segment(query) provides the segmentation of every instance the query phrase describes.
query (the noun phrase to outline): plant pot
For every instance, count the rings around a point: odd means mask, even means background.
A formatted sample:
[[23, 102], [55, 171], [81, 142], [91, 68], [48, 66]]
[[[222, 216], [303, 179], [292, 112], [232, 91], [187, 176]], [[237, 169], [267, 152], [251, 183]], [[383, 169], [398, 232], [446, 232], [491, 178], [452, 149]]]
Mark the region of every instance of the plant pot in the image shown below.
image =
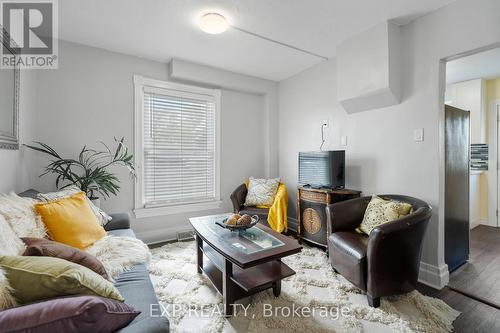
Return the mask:
[[100, 199], [98, 198], [92, 198], [94, 199], [90, 199], [90, 200], [96, 207], [100, 208]]

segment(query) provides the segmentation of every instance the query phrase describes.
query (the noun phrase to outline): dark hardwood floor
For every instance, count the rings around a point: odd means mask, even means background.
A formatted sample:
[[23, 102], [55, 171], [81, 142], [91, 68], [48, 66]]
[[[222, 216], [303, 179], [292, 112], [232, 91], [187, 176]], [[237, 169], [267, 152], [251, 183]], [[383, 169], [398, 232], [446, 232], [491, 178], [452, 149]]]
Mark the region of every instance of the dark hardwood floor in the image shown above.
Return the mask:
[[470, 237], [471, 254], [469, 262], [450, 274], [450, 285], [442, 290], [437, 290], [421, 285], [417, 289], [424, 294], [441, 299], [449, 305], [462, 313], [454, 322], [454, 332], [500, 332], [500, 286], [500, 229], [481, 225], [471, 230]]
[[500, 228], [498, 228], [481, 225], [471, 230], [470, 237], [470, 260], [451, 274], [449, 286], [457, 291], [472, 295], [478, 298], [495, 305], [500, 309]]
[[453, 324], [454, 328], [453, 332], [462, 333], [495, 333], [500, 332], [500, 310], [461, 294], [446, 287], [441, 290], [436, 290], [421, 284], [417, 289], [422, 293], [429, 296], [439, 298], [456, 310], [462, 312]]

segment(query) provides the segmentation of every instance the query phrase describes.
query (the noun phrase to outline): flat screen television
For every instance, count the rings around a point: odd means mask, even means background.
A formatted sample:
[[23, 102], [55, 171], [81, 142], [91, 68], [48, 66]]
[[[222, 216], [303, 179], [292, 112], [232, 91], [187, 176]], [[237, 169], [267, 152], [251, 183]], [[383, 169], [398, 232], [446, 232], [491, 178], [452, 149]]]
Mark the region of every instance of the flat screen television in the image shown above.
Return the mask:
[[326, 188], [337, 189], [345, 187], [345, 151], [341, 150], [336, 150], [334, 151], [304, 152], [299, 152], [299, 185], [308, 186], [315, 188]]

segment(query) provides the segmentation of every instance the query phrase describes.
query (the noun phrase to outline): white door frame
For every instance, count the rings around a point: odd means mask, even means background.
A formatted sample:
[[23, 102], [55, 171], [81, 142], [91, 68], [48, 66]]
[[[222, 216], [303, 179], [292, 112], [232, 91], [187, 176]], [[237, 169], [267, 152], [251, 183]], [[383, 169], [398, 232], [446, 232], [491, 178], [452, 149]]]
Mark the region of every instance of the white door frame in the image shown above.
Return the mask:
[[498, 182], [499, 178], [499, 166], [500, 164], [498, 151], [499, 147], [500, 132], [499, 131], [499, 120], [500, 100], [495, 100], [490, 103], [489, 108], [488, 120], [489, 126], [489, 161], [487, 177], [488, 179], [488, 225], [497, 227], [499, 226], [497, 213], [499, 208], [499, 201], [498, 201], [500, 189]]

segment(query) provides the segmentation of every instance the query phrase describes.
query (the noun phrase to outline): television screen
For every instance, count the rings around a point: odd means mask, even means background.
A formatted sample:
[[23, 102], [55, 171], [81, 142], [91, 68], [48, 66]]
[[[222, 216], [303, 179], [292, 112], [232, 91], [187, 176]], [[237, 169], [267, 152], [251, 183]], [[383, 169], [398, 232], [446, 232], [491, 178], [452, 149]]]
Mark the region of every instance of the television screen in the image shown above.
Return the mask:
[[310, 186], [316, 188], [326, 187], [327, 188], [344, 188], [345, 184], [345, 151], [341, 150], [336, 151], [304, 152], [299, 152], [299, 184], [303, 186]]

